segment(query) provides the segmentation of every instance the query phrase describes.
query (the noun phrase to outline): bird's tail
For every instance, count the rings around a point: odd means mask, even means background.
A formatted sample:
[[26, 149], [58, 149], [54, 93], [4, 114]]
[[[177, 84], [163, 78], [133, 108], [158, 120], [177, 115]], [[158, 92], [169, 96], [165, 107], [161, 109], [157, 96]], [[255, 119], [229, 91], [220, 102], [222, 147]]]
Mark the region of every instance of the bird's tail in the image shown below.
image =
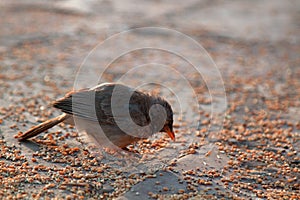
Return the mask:
[[58, 116], [54, 118], [48, 120], [44, 122], [29, 129], [29, 130], [22, 134], [17, 136], [16, 138], [20, 141], [22, 141], [28, 139], [37, 135], [62, 122], [71, 116], [68, 116], [70, 115], [64, 113], [64, 114]]

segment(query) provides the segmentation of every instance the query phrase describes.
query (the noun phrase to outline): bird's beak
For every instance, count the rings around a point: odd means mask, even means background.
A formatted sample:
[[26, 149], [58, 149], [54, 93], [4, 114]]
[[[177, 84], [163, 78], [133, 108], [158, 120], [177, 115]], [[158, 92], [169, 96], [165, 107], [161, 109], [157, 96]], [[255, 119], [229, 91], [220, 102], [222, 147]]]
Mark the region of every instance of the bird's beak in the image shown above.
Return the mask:
[[173, 131], [167, 126], [164, 126], [164, 130], [173, 141], [175, 141], [175, 135]]

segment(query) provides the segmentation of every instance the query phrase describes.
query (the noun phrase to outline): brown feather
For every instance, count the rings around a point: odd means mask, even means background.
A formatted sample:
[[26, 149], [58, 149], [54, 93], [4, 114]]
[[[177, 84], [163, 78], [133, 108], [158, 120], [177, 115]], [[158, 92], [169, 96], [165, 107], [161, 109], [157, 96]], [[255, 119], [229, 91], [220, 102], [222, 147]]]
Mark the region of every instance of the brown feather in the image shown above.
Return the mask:
[[28, 139], [37, 135], [49, 129], [65, 120], [71, 116], [68, 115], [64, 113], [64, 114], [58, 116], [54, 118], [48, 120], [38, 125], [31, 128], [27, 131], [25, 132], [21, 135], [17, 137], [19, 141], [22, 141]]

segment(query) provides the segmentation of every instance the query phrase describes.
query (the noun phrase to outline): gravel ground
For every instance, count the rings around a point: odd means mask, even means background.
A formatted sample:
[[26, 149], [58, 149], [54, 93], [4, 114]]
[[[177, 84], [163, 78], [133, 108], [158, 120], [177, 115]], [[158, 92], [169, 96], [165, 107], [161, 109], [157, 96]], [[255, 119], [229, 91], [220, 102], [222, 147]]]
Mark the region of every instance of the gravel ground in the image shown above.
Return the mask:
[[[204, 1], [189, 0], [173, 3], [162, 1], [151, 2], [130, 0], [122, 1], [71, 0], [39, 1], [32, 0], [20, 1], [0, 1], [0, 96], [0, 198], [5, 199], [102, 199], [258, 199], [300, 199], [300, 61], [299, 57], [300, 49], [300, 5], [298, 1]], [[121, 79], [129, 85], [140, 85], [142, 81], [161, 81], [173, 89], [176, 95], [166, 89], [154, 86], [141, 88], [162, 94], [174, 105], [176, 142], [171, 141], [166, 135], [159, 134], [130, 146], [128, 151], [116, 155], [94, 152], [88, 143], [84, 142], [74, 127], [62, 124], [29, 141], [20, 143], [14, 136], [49, 118], [61, 114], [49, 104], [75, 87], [90, 86], [101, 71], [105, 71], [102, 81], [115, 81]], [[177, 30], [189, 36], [202, 45], [214, 61], [220, 72], [224, 86], [215, 84], [218, 77], [213, 70], [213, 65], [204, 58], [200, 61], [205, 63], [201, 75], [188, 63], [168, 52], [145, 50], [135, 51], [119, 57], [107, 66], [113, 54], [130, 45], [143, 45], [145, 41], [175, 44], [173, 48], [192, 56], [200, 57], [191, 46], [187, 51], [182, 41], [156, 33], [134, 34], [107, 51], [97, 50], [84, 64], [90, 66], [81, 83], [78, 69], [85, 58], [95, 46], [114, 34], [133, 28], [146, 26], [157, 26]], [[169, 73], [163, 68], [147, 68], [129, 73], [130, 68], [151, 62], [173, 67], [174, 71]], [[225, 90], [227, 102], [222, 101], [222, 86]], [[187, 79], [195, 95], [184, 85]]]

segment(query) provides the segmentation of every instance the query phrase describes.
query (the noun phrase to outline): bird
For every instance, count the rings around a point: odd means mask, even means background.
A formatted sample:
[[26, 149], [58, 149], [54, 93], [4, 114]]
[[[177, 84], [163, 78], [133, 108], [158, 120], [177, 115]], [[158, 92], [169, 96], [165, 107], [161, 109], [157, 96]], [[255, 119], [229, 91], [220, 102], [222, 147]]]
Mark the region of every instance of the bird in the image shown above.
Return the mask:
[[62, 111], [61, 115], [47, 120], [42, 123], [32, 127], [27, 131], [16, 136], [19, 141], [27, 140], [49, 129], [62, 122], [76, 126], [80, 131], [84, 131], [87, 135], [99, 144], [105, 144], [109, 143], [123, 149], [139, 140], [145, 139], [158, 132], [165, 132], [173, 140], [175, 140], [175, 135], [173, 129], [173, 111], [171, 106], [163, 97], [134, 89], [121, 83], [103, 83], [93, 87], [69, 92], [63, 97], [53, 102], [52, 106]]

